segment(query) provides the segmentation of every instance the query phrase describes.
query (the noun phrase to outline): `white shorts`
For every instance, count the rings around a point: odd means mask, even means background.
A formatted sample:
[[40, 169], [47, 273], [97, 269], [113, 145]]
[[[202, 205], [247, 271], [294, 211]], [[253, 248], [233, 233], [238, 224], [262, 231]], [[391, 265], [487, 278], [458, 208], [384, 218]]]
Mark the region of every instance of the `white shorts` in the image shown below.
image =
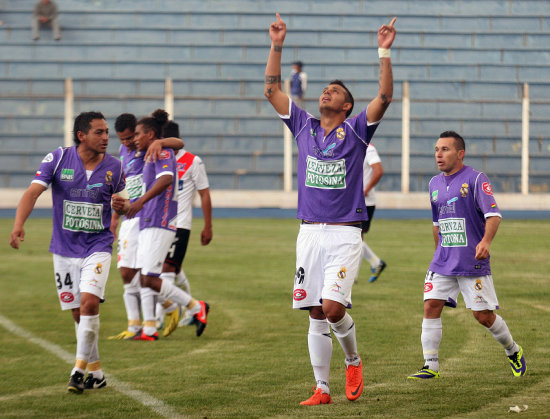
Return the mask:
[[80, 307], [81, 293], [85, 292], [95, 295], [103, 300], [110, 268], [111, 260], [111, 254], [104, 252], [96, 252], [85, 258], [71, 258], [53, 254], [53, 261], [56, 285], [62, 311]]
[[323, 299], [339, 302], [347, 308], [351, 308], [351, 290], [359, 270], [361, 259], [361, 228], [350, 226], [340, 226], [321, 224], [301, 224], [296, 247], [296, 271], [294, 283], [293, 302], [293, 308], [300, 309], [321, 305]]
[[131, 219], [124, 219], [121, 223], [118, 236], [118, 252], [117, 269], [122, 267], [136, 269], [137, 264], [138, 237], [140, 232], [139, 225], [139, 216]]
[[174, 239], [176, 231], [152, 227], [141, 230], [139, 234], [138, 253], [137, 251], [138, 263], [137, 269], [141, 269], [141, 275], [156, 276], [160, 276], [165, 258]]
[[494, 310], [499, 308], [499, 305], [491, 275], [479, 276], [448, 276], [428, 271], [425, 279], [424, 288], [424, 301], [431, 299], [446, 300], [445, 306], [456, 307], [459, 292], [461, 292], [467, 308], [473, 311]]

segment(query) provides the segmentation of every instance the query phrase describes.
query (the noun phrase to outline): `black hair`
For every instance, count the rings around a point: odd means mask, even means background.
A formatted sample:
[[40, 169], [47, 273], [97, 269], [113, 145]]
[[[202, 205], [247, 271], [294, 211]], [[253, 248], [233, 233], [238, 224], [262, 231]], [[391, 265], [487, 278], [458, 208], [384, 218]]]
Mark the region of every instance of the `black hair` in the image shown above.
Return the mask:
[[173, 120], [169, 120], [163, 127], [162, 132], [162, 138], [167, 138], [172, 137], [181, 138], [179, 128], [179, 124], [173, 121]]
[[91, 121], [95, 119], [100, 119], [105, 120], [104, 116], [101, 112], [91, 111], [89, 112], [83, 112], [78, 115], [75, 119], [73, 127], [73, 137], [74, 143], [78, 146], [81, 142], [78, 137], [78, 131], [82, 132], [86, 134], [88, 133], [91, 127]]
[[162, 130], [164, 126], [168, 120], [168, 113], [162, 109], [158, 109], [153, 112], [151, 117], [144, 117], [139, 120], [137, 125], [143, 125], [147, 133], [148, 131], [153, 130], [157, 139], [162, 137]]
[[134, 133], [137, 122], [137, 118], [132, 114], [128, 113], [124, 113], [120, 115], [116, 118], [115, 125], [115, 131], [120, 133], [121, 132], [125, 131], [126, 129], [130, 129]]
[[351, 114], [354, 106], [354, 99], [351, 93], [345, 85], [341, 80], [336, 79], [329, 82], [329, 85], [338, 85], [342, 87], [345, 90], [346, 96], [345, 98], [346, 102], [351, 103], [351, 108], [347, 111], [346, 116], [347, 118]]
[[451, 130], [449, 131], [445, 131], [440, 134], [439, 138], [454, 138], [455, 142], [455, 148], [458, 150], [466, 150], [465, 142], [464, 139], [456, 132]]

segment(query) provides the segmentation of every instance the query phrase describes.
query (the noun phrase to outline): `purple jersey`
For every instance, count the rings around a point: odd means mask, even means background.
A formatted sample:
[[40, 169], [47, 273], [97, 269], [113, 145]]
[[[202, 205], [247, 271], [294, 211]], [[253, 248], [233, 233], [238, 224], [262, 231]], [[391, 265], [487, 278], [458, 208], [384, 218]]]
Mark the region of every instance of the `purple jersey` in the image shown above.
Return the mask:
[[113, 194], [121, 191], [125, 188], [125, 184], [121, 162], [107, 153], [102, 160], [93, 171], [89, 179], [82, 161], [75, 146], [66, 148], [60, 148], [45, 156], [33, 181], [47, 187], [51, 184], [52, 190], [53, 212], [53, 229], [52, 238], [49, 250], [53, 253], [66, 257], [81, 258], [87, 257], [96, 252], [112, 252], [113, 235], [109, 230], [111, 218], [111, 198]]
[[366, 109], [356, 116], [348, 119], [329, 133], [324, 133], [319, 120], [300, 108], [290, 101], [289, 115], [279, 115], [295, 137], [298, 148], [298, 165], [297, 169], [298, 185], [298, 205], [297, 218], [317, 222], [345, 222], [362, 221], [367, 218], [363, 185], [363, 163], [368, 145], [379, 123], [367, 124]]
[[439, 226], [439, 242], [432, 261], [429, 270], [443, 275], [479, 276], [491, 274], [490, 259], [480, 260], [475, 259], [476, 246], [482, 239], [485, 233], [485, 219], [492, 216], [501, 216], [495, 200], [489, 180], [485, 174], [465, 165], [460, 171], [450, 176], [446, 176], [442, 173], [432, 178], [430, 182], [430, 191], [433, 222], [435, 226]]
[[152, 227], [172, 230], [176, 230], [175, 220], [177, 215], [177, 198], [176, 193], [177, 187], [176, 164], [173, 149], [163, 149], [158, 159], [155, 163], [148, 163], [144, 166], [143, 175], [143, 179], [146, 191], [151, 188], [158, 178], [165, 175], [172, 175], [172, 184], [164, 191], [147, 202], [139, 213], [140, 219], [140, 230]]
[[145, 153], [137, 150], [130, 150], [125, 146], [121, 144], [119, 151], [119, 157], [122, 163], [126, 182], [126, 188], [129, 195], [130, 203], [134, 202], [142, 196], [145, 192], [143, 180], [143, 168], [145, 163], [144, 160]]

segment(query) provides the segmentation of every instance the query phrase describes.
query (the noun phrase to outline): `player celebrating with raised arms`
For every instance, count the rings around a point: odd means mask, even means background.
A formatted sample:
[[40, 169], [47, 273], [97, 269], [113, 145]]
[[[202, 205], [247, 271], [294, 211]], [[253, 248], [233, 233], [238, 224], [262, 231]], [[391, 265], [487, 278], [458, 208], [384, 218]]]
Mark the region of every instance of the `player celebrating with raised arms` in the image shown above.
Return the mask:
[[[62, 310], [71, 310], [77, 326], [77, 339], [76, 362], [71, 374], [68, 391], [80, 394], [83, 390], [105, 387], [106, 383], [100, 364], [98, 348], [99, 318], [99, 305], [104, 296], [111, 260], [113, 235], [110, 229], [111, 207], [123, 214], [130, 204], [123, 196], [126, 191], [122, 167], [120, 160], [106, 153], [108, 142], [108, 128], [104, 116], [98, 112], [84, 112], [76, 117], [73, 130], [75, 146], [58, 149], [46, 155], [30, 186], [24, 194], [18, 206], [10, 241], [11, 247], [18, 249], [25, 236], [24, 224], [31, 213], [39, 196], [51, 185], [53, 206], [53, 232], [49, 251], [53, 253], [55, 279]], [[87, 367], [89, 373], [84, 383], [84, 375]]]
[[342, 81], [334, 80], [325, 87], [319, 99], [319, 120], [297, 106], [281, 89], [281, 58], [286, 31], [286, 24], [277, 13], [276, 20], [270, 27], [271, 47], [266, 68], [264, 94], [296, 138], [298, 149], [298, 218], [302, 220], [296, 248], [296, 271], [292, 307], [309, 311], [308, 348], [316, 382], [314, 395], [300, 404], [305, 405], [331, 404], [329, 381], [332, 348], [331, 327], [345, 354], [346, 374], [346, 395], [349, 400], [356, 400], [363, 391], [363, 364], [357, 349], [355, 323], [345, 308], [351, 308], [351, 290], [360, 266], [361, 256], [361, 224], [367, 217], [363, 187], [363, 163], [367, 147], [392, 98], [393, 83], [390, 48], [395, 38], [394, 18], [389, 25], [383, 25], [378, 31], [380, 66], [380, 90], [364, 111], [349, 119], [354, 103], [352, 95]]
[[465, 165], [463, 161], [465, 154], [465, 142], [459, 134], [453, 131], [442, 132], [435, 146], [435, 157], [438, 168], [442, 173], [432, 178], [429, 185], [433, 220], [433, 234], [435, 242], [435, 253], [424, 281], [424, 314], [421, 337], [425, 365], [417, 372], [409, 376], [410, 379], [426, 379], [439, 378], [439, 347], [442, 337], [441, 314], [444, 306], [456, 307], [458, 294], [462, 293], [467, 308], [471, 310], [476, 320], [488, 330], [495, 339], [502, 345], [509, 360], [513, 374], [517, 376], [523, 376], [527, 370], [522, 348], [516, 344], [505, 321], [493, 311], [499, 307], [491, 273], [489, 250], [501, 220], [501, 216], [495, 200], [489, 180], [485, 174]]
[[[139, 214], [140, 218], [140, 231], [138, 241], [138, 263], [141, 270], [141, 299], [143, 314], [144, 326], [140, 334], [135, 336], [133, 340], [158, 340], [158, 334], [156, 330], [155, 311], [155, 299], [157, 295], [163, 300], [170, 300], [187, 308], [196, 317], [197, 329], [201, 329], [199, 336], [206, 326], [206, 320], [209, 307], [205, 302], [195, 300], [182, 290], [169, 281], [160, 278], [163, 263], [174, 238], [176, 230], [175, 220], [177, 215], [177, 200], [175, 196], [177, 188], [176, 163], [173, 150], [166, 148], [161, 154], [157, 160], [153, 162], [146, 163], [143, 170], [143, 182], [145, 186], [145, 193], [137, 200], [131, 204], [126, 214], [129, 219]], [[168, 120], [168, 114], [160, 109], [153, 112], [152, 117], [142, 118], [137, 124], [134, 138], [138, 150], [143, 152], [147, 151], [151, 144], [161, 136], [163, 126]]]

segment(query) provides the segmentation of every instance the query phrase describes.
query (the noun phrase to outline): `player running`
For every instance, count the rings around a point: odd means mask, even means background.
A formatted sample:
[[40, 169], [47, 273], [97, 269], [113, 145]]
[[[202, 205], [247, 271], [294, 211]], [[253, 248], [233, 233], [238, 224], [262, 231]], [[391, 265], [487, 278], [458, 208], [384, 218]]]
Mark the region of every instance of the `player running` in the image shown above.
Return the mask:
[[[39, 196], [51, 185], [53, 206], [53, 232], [49, 250], [53, 253], [55, 280], [62, 310], [70, 310], [77, 325], [76, 363], [71, 372], [68, 391], [81, 394], [84, 389], [94, 389], [103, 387], [107, 384], [101, 368], [98, 349], [99, 315], [99, 304], [103, 299], [111, 261], [113, 235], [110, 230], [111, 214], [111, 199], [113, 208], [123, 214], [130, 204], [124, 197], [125, 183], [120, 160], [106, 153], [108, 142], [108, 127], [104, 116], [98, 112], [84, 112], [76, 117], [73, 130], [75, 146], [58, 149], [46, 155], [30, 186], [24, 194], [18, 206], [10, 241], [11, 247], [18, 249], [25, 236], [24, 223], [32, 211]], [[86, 367], [89, 374], [84, 382]]]
[[435, 146], [435, 157], [438, 168], [442, 173], [430, 180], [430, 192], [433, 221], [433, 234], [435, 242], [435, 252], [424, 282], [424, 315], [422, 326], [421, 340], [425, 362], [421, 369], [407, 378], [414, 379], [425, 379], [440, 378], [438, 349], [442, 338], [441, 314], [444, 306], [456, 307], [458, 294], [462, 293], [467, 308], [471, 310], [476, 320], [488, 330], [498, 343], [502, 345], [509, 360], [514, 376], [523, 376], [527, 370], [523, 350], [514, 340], [505, 321], [493, 311], [499, 307], [491, 273], [489, 249], [501, 220], [501, 215], [496, 203], [489, 180], [485, 174], [465, 165], [463, 161], [465, 154], [465, 143], [462, 137], [454, 131], [446, 131], [441, 134]]
[[315, 118], [297, 106], [281, 89], [281, 58], [287, 26], [278, 15], [270, 27], [271, 47], [266, 68], [264, 94], [296, 138], [298, 149], [298, 218], [302, 220], [296, 247], [296, 271], [293, 298], [293, 308], [308, 310], [310, 323], [308, 338], [309, 351], [316, 382], [313, 396], [301, 403], [306, 406], [332, 403], [329, 386], [329, 378], [332, 349], [331, 327], [344, 352], [346, 369], [346, 395], [349, 400], [356, 400], [363, 391], [363, 364], [357, 349], [355, 323], [345, 308], [351, 308], [351, 290], [359, 269], [361, 258], [361, 223], [367, 218], [362, 180], [363, 162], [368, 144], [391, 101], [393, 90], [392, 70], [389, 50], [395, 37], [394, 18], [389, 25], [383, 25], [378, 32], [380, 64], [380, 89], [377, 97], [371, 101], [367, 108], [354, 117], [349, 119], [354, 103], [352, 95], [341, 81], [335, 79], [325, 87], [319, 99], [320, 120]]

